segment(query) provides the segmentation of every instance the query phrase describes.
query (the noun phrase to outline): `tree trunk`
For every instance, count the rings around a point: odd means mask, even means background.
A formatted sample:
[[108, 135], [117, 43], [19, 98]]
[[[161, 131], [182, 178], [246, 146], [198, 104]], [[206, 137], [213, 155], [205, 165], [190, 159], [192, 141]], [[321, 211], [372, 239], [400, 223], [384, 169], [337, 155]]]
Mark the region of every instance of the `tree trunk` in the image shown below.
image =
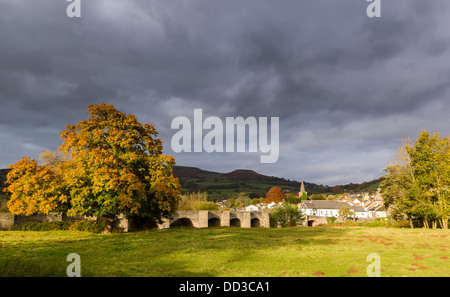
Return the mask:
[[411, 218], [409, 219], [410, 227], [412, 230], [414, 227], [412, 219]]
[[106, 227], [103, 233], [108, 234], [110, 234], [114, 232], [118, 224], [118, 220], [117, 216], [113, 215], [109, 215], [104, 217], [99, 217], [98, 220], [106, 222]]
[[434, 220], [432, 222], [432, 227], [433, 229], [437, 229], [437, 222], [438, 221]]
[[448, 219], [446, 218], [441, 218], [440, 222], [442, 230], [443, 229], [448, 229]]

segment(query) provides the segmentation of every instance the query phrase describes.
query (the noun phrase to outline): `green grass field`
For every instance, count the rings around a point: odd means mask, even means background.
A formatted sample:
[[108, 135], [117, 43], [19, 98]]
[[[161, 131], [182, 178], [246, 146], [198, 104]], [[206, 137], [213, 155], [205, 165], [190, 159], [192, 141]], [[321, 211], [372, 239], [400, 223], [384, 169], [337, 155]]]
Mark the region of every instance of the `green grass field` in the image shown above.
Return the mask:
[[367, 276], [367, 254], [377, 253], [381, 260], [381, 276], [450, 276], [450, 230], [344, 227], [307, 227], [268, 229], [251, 229], [218, 227], [201, 229], [180, 228], [121, 234], [96, 234], [80, 232], [55, 231], [51, 232], [34, 232], [6, 231], [0, 232], [0, 276], [65, 276], [67, 265], [66, 257], [70, 253], [78, 253], [81, 258], [81, 276], [202, 276], [206, 277], [227, 276], [239, 277], [244, 276], [281, 276], [306, 277], [318, 275], [329, 276]]

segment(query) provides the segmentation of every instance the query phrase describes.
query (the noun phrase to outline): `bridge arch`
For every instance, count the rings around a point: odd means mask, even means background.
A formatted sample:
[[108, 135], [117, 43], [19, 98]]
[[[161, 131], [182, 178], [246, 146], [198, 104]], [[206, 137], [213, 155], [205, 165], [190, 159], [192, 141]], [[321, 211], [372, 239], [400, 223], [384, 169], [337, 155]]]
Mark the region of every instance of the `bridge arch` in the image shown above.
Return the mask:
[[187, 218], [180, 218], [178, 219], [177, 219], [170, 224], [170, 228], [177, 227], [194, 227], [192, 222], [191, 219]]
[[251, 221], [251, 227], [254, 228], [259, 228], [261, 226], [260, 219], [258, 218], [252, 218]]
[[219, 211], [197, 210], [180, 210], [173, 213], [171, 217], [167, 218], [160, 224], [157, 225], [159, 229], [181, 226], [199, 228], [203, 228], [220, 226], [227, 227], [235, 227], [248, 228], [255, 227], [269, 228], [269, 217], [268, 213], [260, 212], [230, 211]]
[[219, 218], [215, 217], [213, 217], [208, 219], [208, 227], [217, 227], [221, 226], [221, 222]]
[[241, 222], [239, 218], [234, 218], [230, 219], [230, 227], [241, 227]]

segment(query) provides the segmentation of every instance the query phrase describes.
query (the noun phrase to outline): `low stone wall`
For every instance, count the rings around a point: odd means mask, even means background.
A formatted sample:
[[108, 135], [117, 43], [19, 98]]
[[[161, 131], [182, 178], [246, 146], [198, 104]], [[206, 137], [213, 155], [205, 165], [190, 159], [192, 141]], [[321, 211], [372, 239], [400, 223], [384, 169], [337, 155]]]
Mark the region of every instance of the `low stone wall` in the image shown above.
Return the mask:
[[14, 224], [14, 215], [13, 215], [9, 213], [0, 213], [0, 230], [9, 230]]
[[40, 222], [38, 223], [46, 222], [63, 221], [62, 214], [51, 213], [47, 215], [42, 214], [31, 216], [14, 216], [14, 225], [16, 225], [27, 222]]
[[313, 226], [327, 225], [328, 223], [326, 219], [326, 217], [316, 216], [310, 216], [306, 215], [303, 224], [305, 226], [310, 226], [315, 227]]
[[[63, 221], [89, 220], [95, 220], [95, 217], [72, 217], [65, 215], [60, 214], [62, 213], [50, 213], [47, 215], [42, 214], [31, 216], [21, 216], [13, 215], [9, 213], [0, 213], [0, 230], [9, 230], [12, 226], [27, 222], [35, 222], [42, 223], [46, 222]], [[122, 214], [118, 217], [120, 221], [118, 226], [123, 229], [125, 233], [128, 232], [128, 221]]]

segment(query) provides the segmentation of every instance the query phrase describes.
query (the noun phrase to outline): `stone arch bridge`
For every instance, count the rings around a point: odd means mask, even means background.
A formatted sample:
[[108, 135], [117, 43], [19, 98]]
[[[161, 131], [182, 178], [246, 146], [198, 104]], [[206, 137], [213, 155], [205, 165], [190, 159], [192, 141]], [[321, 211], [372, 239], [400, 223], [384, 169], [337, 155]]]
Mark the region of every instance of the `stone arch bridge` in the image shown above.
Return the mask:
[[254, 227], [265, 228], [269, 228], [270, 226], [268, 213], [258, 212], [236, 211], [220, 211], [198, 210], [179, 210], [174, 213], [171, 218], [165, 220], [162, 224], [158, 225], [159, 230], [172, 227], [183, 226], [198, 228], [216, 227], [221, 226], [233, 227], [250, 228]]

